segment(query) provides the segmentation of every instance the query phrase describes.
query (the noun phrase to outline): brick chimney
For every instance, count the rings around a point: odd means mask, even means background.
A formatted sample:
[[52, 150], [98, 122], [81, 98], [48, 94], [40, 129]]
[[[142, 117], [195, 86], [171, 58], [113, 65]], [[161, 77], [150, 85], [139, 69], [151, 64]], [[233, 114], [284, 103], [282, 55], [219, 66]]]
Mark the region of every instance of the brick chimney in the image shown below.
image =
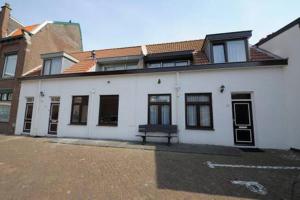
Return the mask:
[[0, 38], [2, 38], [6, 37], [8, 33], [8, 29], [10, 14], [11, 9], [9, 4], [7, 3], [5, 3], [4, 6], [0, 7], [2, 8], [0, 15], [0, 30], [1, 28]]

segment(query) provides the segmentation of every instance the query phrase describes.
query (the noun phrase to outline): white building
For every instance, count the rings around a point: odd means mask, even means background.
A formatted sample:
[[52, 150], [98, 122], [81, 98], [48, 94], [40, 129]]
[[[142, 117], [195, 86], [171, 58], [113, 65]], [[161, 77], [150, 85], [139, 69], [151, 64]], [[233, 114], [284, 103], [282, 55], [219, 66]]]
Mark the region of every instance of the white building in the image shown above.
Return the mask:
[[[16, 134], [26, 134], [42, 136], [73, 137], [126, 140], [140, 140], [138, 136], [138, 126], [142, 124], [174, 124], [178, 126], [178, 138], [173, 138], [172, 142], [234, 146], [246, 146], [264, 148], [280, 148], [285, 149], [299, 146], [299, 141], [297, 135], [291, 127], [296, 126], [297, 116], [293, 120], [293, 126], [289, 125], [287, 116], [291, 109], [287, 103], [287, 73], [289, 66], [286, 58], [291, 56], [284, 54], [278, 56], [253, 46], [249, 48], [248, 39], [251, 35], [251, 31], [238, 32], [209, 35], [203, 40], [198, 40], [113, 49], [74, 53], [70, 55], [63, 53], [48, 54], [41, 57], [45, 59], [43, 69], [32, 73], [42, 73], [38, 76], [25, 76], [22, 82], [16, 128]], [[160, 138], [160, 142], [166, 139]]]

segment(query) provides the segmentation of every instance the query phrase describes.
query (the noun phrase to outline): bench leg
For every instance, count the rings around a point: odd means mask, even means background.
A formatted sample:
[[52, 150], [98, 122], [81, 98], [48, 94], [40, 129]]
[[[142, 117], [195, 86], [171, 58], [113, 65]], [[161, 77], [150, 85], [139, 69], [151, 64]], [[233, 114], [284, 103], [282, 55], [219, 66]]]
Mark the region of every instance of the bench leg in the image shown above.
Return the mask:
[[171, 138], [172, 137], [168, 136], [168, 146], [172, 145], [171, 144]]

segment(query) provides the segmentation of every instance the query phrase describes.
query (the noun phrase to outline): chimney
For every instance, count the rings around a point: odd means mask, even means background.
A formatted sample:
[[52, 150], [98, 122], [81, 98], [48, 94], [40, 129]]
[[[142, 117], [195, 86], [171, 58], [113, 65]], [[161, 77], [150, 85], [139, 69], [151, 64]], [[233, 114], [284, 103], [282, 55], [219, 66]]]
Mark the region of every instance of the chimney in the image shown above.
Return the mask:
[[7, 3], [5, 3], [4, 6], [0, 7], [2, 8], [0, 15], [0, 30], [1, 28], [0, 38], [3, 38], [7, 36], [8, 34], [8, 29], [10, 14], [11, 9], [9, 4]]

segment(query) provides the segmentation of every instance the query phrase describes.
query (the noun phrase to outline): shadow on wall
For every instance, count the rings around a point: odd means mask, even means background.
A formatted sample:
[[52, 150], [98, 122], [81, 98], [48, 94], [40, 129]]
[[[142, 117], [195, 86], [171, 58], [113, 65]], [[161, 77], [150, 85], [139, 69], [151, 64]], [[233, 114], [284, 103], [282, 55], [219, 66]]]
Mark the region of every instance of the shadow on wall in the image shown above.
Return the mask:
[[[277, 171], [240, 169], [226, 168], [216, 168], [212, 169], [207, 166], [206, 161], [213, 159], [216, 160], [216, 159], [220, 160], [219, 162], [235, 163], [236, 159], [242, 159], [241, 157], [237, 158], [223, 156], [223, 157], [208, 155], [164, 152], [156, 151], [156, 175], [157, 187], [160, 189], [165, 189], [188, 192], [199, 193], [210, 195], [229, 197], [264, 199], [291, 199], [291, 180], [295, 178], [296, 171]], [[235, 185], [230, 182], [234, 180], [251, 181], [256, 181], [263, 185], [268, 191], [266, 195], [257, 194], [248, 190], [245, 186]]]

